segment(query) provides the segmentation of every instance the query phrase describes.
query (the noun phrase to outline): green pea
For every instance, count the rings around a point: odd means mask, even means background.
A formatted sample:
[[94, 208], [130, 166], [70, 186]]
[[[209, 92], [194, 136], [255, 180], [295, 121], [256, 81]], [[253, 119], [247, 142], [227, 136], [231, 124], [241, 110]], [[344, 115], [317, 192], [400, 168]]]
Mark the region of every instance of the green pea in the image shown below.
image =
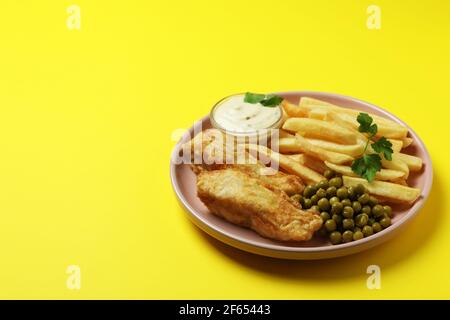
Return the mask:
[[342, 239], [341, 233], [337, 231], [332, 232], [329, 236], [329, 238], [332, 244], [337, 244], [341, 243]]
[[377, 221], [373, 218], [369, 218], [368, 223], [369, 226], [371, 226]]
[[362, 207], [362, 213], [364, 213], [370, 216], [372, 213], [372, 208], [371, 210], [370, 206], [366, 205]]
[[336, 230], [337, 226], [336, 222], [332, 219], [328, 219], [325, 223], [326, 224], [324, 224], [327, 231], [331, 232]]
[[324, 222], [330, 219], [330, 214], [328, 212], [324, 211], [320, 213], [320, 215], [323, 221]]
[[322, 180], [318, 183], [318, 187], [326, 190], [329, 186], [329, 184], [328, 180]]
[[343, 209], [343, 211], [342, 215], [346, 218], [352, 218], [354, 214], [354, 212], [353, 208], [349, 206], [345, 206]]
[[343, 228], [347, 230], [349, 229], [353, 229], [354, 227], [354, 220], [352, 219], [347, 218], [342, 220], [342, 224]]
[[344, 199], [348, 198], [348, 191], [346, 187], [342, 187], [338, 189], [337, 190], [337, 195], [341, 200]]
[[336, 191], [337, 191], [336, 187], [328, 187], [326, 191], [327, 197], [331, 198], [332, 197], [336, 196]]
[[352, 206], [353, 209], [355, 213], [359, 213], [360, 212], [362, 208], [361, 204], [357, 201], [353, 201]]
[[332, 218], [338, 225], [342, 223], [342, 216], [337, 214], [333, 214], [332, 217]]
[[309, 198], [314, 194], [315, 194], [314, 190], [312, 186], [306, 186], [304, 190], [303, 191], [303, 195], [305, 198]]
[[354, 188], [357, 195], [361, 195], [365, 193], [366, 192], [365, 187], [361, 184], [357, 184]]
[[312, 204], [314, 205], [318, 203], [319, 198], [315, 193], [310, 199]]
[[382, 206], [377, 204], [378, 205], [375, 205], [372, 209], [373, 216], [376, 218], [382, 217], [384, 214], [384, 210]]
[[353, 232], [349, 230], [346, 230], [342, 235], [342, 241], [345, 243], [349, 242], [353, 240]]
[[362, 232], [363, 233], [365, 237], [369, 236], [373, 234], [373, 228], [371, 226], [367, 225], [363, 227]]
[[331, 213], [334, 214], [339, 214], [341, 213], [343, 209], [343, 205], [339, 202], [335, 203], [334, 202], [331, 206]]
[[374, 198], [376, 197], [371, 196], [370, 195], [368, 204], [372, 207], [378, 204], [378, 199]]
[[331, 179], [330, 178], [329, 185], [331, 186], [335, 186], [333, 187], [340, 188], [342, 185], [342, 178], [340, 177], [335, 177]]
[[385, 213], [389, 216], [388, 217], [392, 218], [393, 217], [392, 208], [390, 206], [386, 205], [383, 208]]
[[358, 201], [363, 205], [368, 204], [369, 200], [370, 200], [370, 196], [366, 193], [365, 193], [360, 196], [359, 195]]
[[372, 226], [374, 233], [380, 232], [382, 229], [382, 225], [381, 227], [380, 223], [376, 222], [372, 224]]
[[354, 227], [353, 230], [353, 232], [362, 231], [360, 227]]
[[312, 207], [312, 204], [311, 199], [305, 199], [304, 202], [304, 209], [308, 209]]
[[355, 218], [355, 224], [359, 227], [363, 227], [368, 224], [369, 216], [363, 213], [358, 215]]
[[341, 202], [344, 207], [347, 206], [352, 206], [352, 203], [350, 199], [343, 199]]
[[323, 198], [318, 201], [318, 205], [321, 211], [328, 211], [330, 208], [329, 200], [327, 198]]
[[385, 228], [389, 227], [391, 224], [391, 219], [389, 217], [385, 217], [381, 219], [380, 222], [379, 222], [382, 227]]
[[334, 177], [335, 176], [335, 172], [332, 170], [328, 169], [326, 170], [325, 170], [324, 174], [325, 178], [330, 179]]
[[305, 197], [302, 196], [299, 201], [300, 204], [303, 209], [305, 206], [304, 202], [305, 198]]
[[332, 197], [329, 201], [332, 206], [334, 203], [340, 203], [340, 202], [339, 198], [334, 196], [335, 197]]
[[314, 205], [309, 209], [317, 212], [320, 212], [320, 208], [316, 205]]
[[319, 199], [321, 199], [325, 197], [326, 197], [326, 193], [325, 189], [321, 188], [316, 192], [316, 196], [317, 195]]
[[353, 240], [355, 241], [360, 240], [364, 238], [364, 234], [360, 231], [357, 231], [353, 233]]
[[348, 191], [348, 195], [349, 199], [354, 200], [356, 200], [357, 196], [356, 192], [354, 187], [350, 186], [347, 190]]

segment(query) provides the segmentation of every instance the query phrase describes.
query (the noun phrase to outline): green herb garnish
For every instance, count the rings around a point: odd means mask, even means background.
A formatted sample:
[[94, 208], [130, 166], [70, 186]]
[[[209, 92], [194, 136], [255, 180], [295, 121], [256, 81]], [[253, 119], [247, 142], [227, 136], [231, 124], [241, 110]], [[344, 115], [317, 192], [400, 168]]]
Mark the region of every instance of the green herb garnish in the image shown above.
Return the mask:
[[378, 153], [382, 153], [387, 160], [392, 160], [392, 154], [393, 152], [392, 147], [392, 143], [385, 138], [386, 137], [382, 137], [379, 139], [371, 145], [373, 150]]
[[386, 160], [392, 160], [392, 143], [388, 141], [385, 137], [381, 137], [376, 141], [371, 143], [371, 148], [377, 153], [369, 154], [365, 154], [370, 142], [377, 133], [378, 129], [377, 125], [373, 123], [373, 119], [366, 113], [360, 113], [357, 118], [358, 123], [360, 124], [358, 128], [359, 132], [368, 134], [367, 137], [367, 141], [362, 156], [354, 160], [351, 166], [353, 172], [364, 178], [370, 182], [374, 180], [376, 173], [381, 170], [381, 163], [382, 159], [379, 154], [382, 154]]
[[247, 92], [244, 98], [244, 102], [245, 102], [253, 104], [260, 103], [264, 106], [267, 107], [274, 107], [279, 105], [283, 100], [283, 98], [273, 94], [269, 94], [267, 95], [263, 94], [259, 94]]

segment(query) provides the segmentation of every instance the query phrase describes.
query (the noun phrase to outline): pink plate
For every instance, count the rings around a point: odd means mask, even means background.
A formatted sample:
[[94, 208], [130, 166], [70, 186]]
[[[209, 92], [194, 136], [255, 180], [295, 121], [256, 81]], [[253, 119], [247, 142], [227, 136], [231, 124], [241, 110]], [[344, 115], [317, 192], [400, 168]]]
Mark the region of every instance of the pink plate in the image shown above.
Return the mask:
[[[298, 103], [299, 99], [304, 96], [315, 98], [341, 106], [368, 112], [379, 115], [392, 120], [405, 126], [409, 129], [409, 136], [413, 138], [413, 145], [401, 151], [422, 158], [424, 166], [421, 172], [411, 174], [408, 180], [409, 185], [423, 189], [422, 193], [418, 200], [411, 206], [405, 207], [393, 206], [394, 214], [393, 225], [376, 234], [358, 241], [337, 245], [332, 245], [326, 240], [318, 236], [307, 242], [282, 242], [261, 237], [256, 232], [232, 224], [210, 213], [196, 195], [196, 177], [187, 164], [177, 165], [171, 161], [170, 168], [171, 181], [175, 192], [181, 203], [186, 209], [192, 221], [205, 232], [223, 242], [240, 249], [257, 254], [278, 258], [291, 259], [321, 259], [337, 257], [356, 253], [373, 247], [389, 239], [399, 232], [421, 209], [429, 195], [431, 189], [433, 173], [431, 160], [424, 144], [411, 128], [398, 118], [386, 111], [369, 103], [353, 98], [335, 94], [303, 91], [278, 93], [293, 103]], [[174, 150], [174, 154], [179, 154], [181, 145], [193, 136], [194, 128], [193, 126], [186, 135], [179, 141]], [[211, 127], [209, 116], [205, 116], [201, 121], [203, 130]]]

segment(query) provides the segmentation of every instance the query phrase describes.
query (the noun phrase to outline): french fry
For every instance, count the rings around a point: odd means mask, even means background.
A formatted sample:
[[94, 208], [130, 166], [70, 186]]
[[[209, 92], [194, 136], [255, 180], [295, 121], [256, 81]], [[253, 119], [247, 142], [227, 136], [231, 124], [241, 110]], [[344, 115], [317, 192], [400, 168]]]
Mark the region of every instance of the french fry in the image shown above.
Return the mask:
[[402, 139], [403, 147], [403, 148], [407, 148], [409, 146], [413, 143], [413, 139], [409, 137], [406, 137]]
[[[348, 129], [349, 130], [353, 131], [356, 136], [357, 136], [358, 142], [362, 145], [364, 145], [367, 138], [350, 124], [346, 121], [341, 118], [336, 112], [332, 111], [328, 111], [327, 114], [326, 120], [328, 121], [332, 121], [339, 125]], [[388, 139], [392, 144], [392, 150], [395, 152], [400, 152], [403, 147], [403, 141], [401, 140], [392, 139]]]
[[317, 108], [318, 109], [313, 109], [309, 112], [308, 117], [313, 119], [322, 120], [326, 120], [327, 115], [327, 111], [323, 109]]
[[282, 101], [281, 105], [286, 114], [290, 117], [307, 117], [308, 115], [308, 110], [301, 108], [297, 105], [291, 103], [285, 99], [285, 100]]
[[279, 146], [279, 151], [282, 153], [296, 153], [303, 152], [301, 147], [297, 142], [296, 138], [295, 137], [280, 138], [278, 142]]
[[295, 154], [291, 155], [286, 155], [290, 158], [311, 169], [321, 174], [322, 174], [327, 170], [327, 166], [323, 162], [304, 154]]
[[291, 137], [291, 138], [295, 137], [295, 136], [287, 131], [286, 131], [282, 129], [280, 129], [279, 132], [279, 138], [286, 138]]
[[[327, 103], [321, 104], [311, 103], [310, 98], [302, 97], [299, 104], [299, 109], [302, 110], [302, 113], [307, 113], [314, 109], [323, 109], [329, 111], [333, 111], [338, 114], [341, 119], [356, 129], [359, 127], [359, 123], [357, 121], [357, 116], [361, 111], [331, 105]], [[385, 136], [387, 138], [398, 139], [402, 139], [406, 137], [408, 132], [407, 128], [392, 121], [376, 115], [370, 114], [370, 115], [374, 120], [378, 127], [377, 137]], [[322, 101], [313, 99], [311, 99], [320, 102]]]
[[317, 159], [313, 158], [312, 157], [305, 154], [304, 154], [302, 158], [303, 158], [303, 164], [313, 170], [321, 174], [323, 174], [327, 168], [324, 163], [323, 161], [318, 161]]
[[401, 140], [392, 139], [388, 139], [392, 144], [392, 148], [394, 152], [400, 152], [403, 147], [403, 141]]
[[[339, 106], [320, 100], [308, 97], [302, 97], [299, 103], [299, 105], [307, 109], [316, 107], [320, 107], [335, 111], [339, 114], [346, 113], [355, 116], [357, 116], [361, 111], [344, 107]], [[399, 124], [393, 121], [371, 113], [368, 113], [374, 120], [378, 124], [384, 124], [392, 126], [397, 126], [404, 127]]]
[[409, 176], [409, 167], [401, 160], [396, 157], [395, 158], [395, 154], [392, 155], [392, 160], [386, 160], [383, 155], [382, 158], [381, 162], [383, 167], [387, 169], [396, 170], [404, 172], [405, 174], [404, 178], [407, 179]]
[[[394, 181], [399, 179], [405, 176], [405, 173], [401, 171], [386, 169], [382, 169], [376, 173], [375, 179], [377, 180], [390, 181]], [[325, 161], [325, 165], [332, 170], [346, 176], [357, 177], [359, 176], [353, 172], [350, 166], [346, 166], [338, 165]]]
[[287, 154], [286, 156], [302, 164], [304, 164], [304, 154], [298, 153], [300, 154]]
[[408, 185], [407, 181], [403, 178], [399, 178], [401, 179], [392, 180], [391, 182], [405, 186], [409, 186]]
[[325, 177], [313, 170], [299, 163], [287, 156], [273, 151], [264, 146], [260, 145], [248, 144], [246, 147], [250, 150], [252, 150], [262, 154], [267, 157], [270, 157], [271, 160], [279, 163], [280, 167], [290, 174], [298, 175], [300, 177], [307, 183], [316, 183], [320, 181], [325, 179]]
[[421, 190], [416, 188], [413, 188], [389, 182], [381, 181], [373, 181], [370, 183], [365, 179], [346, 176], [343, 176], [343, 184], [348, 187], [353, 186], [353, 187], [361, 183], [368, 191], [371, 194], [382, 197], [394, 202], [403, 202], [412, 203], [420, 196]]
[[359, 144], [345, 145], [335, 143], [324, 140], [308, 138], [304, 138], [313, 145], [317, 146], [330, 151], [349, 155], [355, 157], [361, 155], [364, 149], [364, 145], [363, 144]]
[[[407, 128], [403, 127], [399, 125], [397, 126], [393, 126], [389, 124], [381, 123], [377, 122], [374, 118], [375, 123], [377, 124], [378, 130], [376, 136], [379, 137], [384, 136], [389, 139], [402, 139], [406, 136], [408, 132]], [[357, 121], [357, 115], [346, 114], [344, 113], [338, 115], [344, 121], [355, 128], [357, 131], [359, 124]]]
[[350, 163], [354, 159], [351, 156], [330, 151], [324, 149], [313, 145], [301, 136], [297, 134], [294, 140], [285, 141], [281, 141], [281, 138], [279, 148], [282, 153], [287, 149], [287, 152], [302, 152], [314, 158], [319, 159], [323, 161], [327, 161], [338, 164]]
[[307, 118], [288, 118], [283, 125], [283, 129], [293, 132], [297, 132], [306, 137], [323, 139], [339, 143], [346, 144], [355, 144], [357, 141], [355, 136], [353, 132], [336, 124], [320, 120]]
[[326, 121], [329, 121], [334, 122], [340, 126], [345, 128], [353, 132], [357, 138], [357, 143], [358, 143], [364, 146], [367, 138], [360, 132], [359, 131], [357, 127], [356, 127], [351, 123], [343, 119], [335, 112], [331, 110], [330, 109], [327, 113]]
[[423, 165], [423, 162], [421, 158], [406, 154], [402, 153], [395, 153], [394, 156], [402, 161], [408, 166], [409, 170], [414, 172], [419, 171], [420, 171]]

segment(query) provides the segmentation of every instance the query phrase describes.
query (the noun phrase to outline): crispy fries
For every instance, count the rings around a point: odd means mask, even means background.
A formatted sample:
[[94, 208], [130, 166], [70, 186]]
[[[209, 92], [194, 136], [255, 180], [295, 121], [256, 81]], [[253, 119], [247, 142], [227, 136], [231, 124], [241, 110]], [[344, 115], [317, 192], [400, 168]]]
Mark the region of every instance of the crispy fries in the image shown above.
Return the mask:
[[307, 114], [304, 109], [299, 108], [297, 105], [293, 104], [286, 100], [283, 100], [281, 105], [286, 114], [290, 117], [304, 117], [308, 116], [308, 112]]
[[294, 135], [289, 132], [282, 129], [280, 129], [279, 132], [279, 138], [286, 138], [291, 137], [291, 138], [295, 137]]
[[300, 163], [301, 164], [306, 166], [321, 174], [323, 174], [327, 168], [327, 166], [323, 163], [325, 162], [319, 161], [309, 156], [304, 154], [294, 154], [292, 155], [288, 155], [290, 158]]
[[350, 156], [355, 157], [362, 154], [362, 153], [364, 149], [364, 145], [362, 144], [357, 144], [345, 145], [318, 139], [306, 138], [305, 139], [311, 144], [324, 149], [330, 151], [338, 153], [346, 154]]
[[404, 172], [405, 174], [405, 178], [406, 180], [409, 176], [409, 169], [407, 165], [403, 161], [399, 159], [394, 157], [394, 153], [392, 156], [392, 160], [387, 160], [382, 157], [381, 163], [384, 168], [395, 170]]
[[418, 157], [412, 156], [407, 154], [399, 153], [395, 153], [394, 157], [395, 157], [402, 161], [408, 166], [409, 170], [414, 172], [419, 171], [420, 171], [423, 165], [423, 160]]
[[[327, 102], [320, 100], [307, 97], [302, 97], [298, 105], [304, 110], [309, 109], [316, 107], [323, 108], [337, 112], [339, 114], [345, 113], [350, 115], [355, 118], [361, 111], [353, 109], [337, 106]], [[374, 120], [378, 124], [384, 124], [396, 127], [403, 127], [397, 123], [393, 121], [371, 113], [368, 113]]]
[[[303, 114], [309, 114], [312, 110], [321, 109], [328, 111], [332, 111], [338, 114], [339, 118], [346, 123], [356, 129], [357, 129], [359, 125], [356, 118], [360, 111], [356, 110], [339, 107], [317, 100], [309, 98], [303, 97], [300, 101], [298, 110]], [[385, 136], [386, 138], [397, 139], [401, 139], [406, 138], [408, 132], [406, 128], [390, 120], [371, 114], [370, 115], [378, 125], [378, 131], [377, 136]]]
[[403, 147], [403, 141], [394, 139], [388, 139], [392, 144], [392, 148], [394, 152], [400, 152]]
[[406, 137], [402, 139], [403, 147], [403, 148], [407, 148], [408, 147], [413, 143], [413, 139], [409, 137]]
[[346, 187], [354, 186], [361, 184], [368, 190], [368, 192], [377, 196], [380, 196], [394, 202], [403, 202], [412, 203], [420, 196], [421, 190], [416, 188], [407, 187], [399, 184], [389, 182], [381, 181], [373, 181], [370, 183], [365, 179], [346, 176], [343, 176], [343, 182]]
[[[385, 169], [381, 169], [381, 170], [377, 172], [375, 178], [376, 180], [389, 181], [396, 181], [401, 178], [405, 177], [405, 173], [401, 171], [395, 170]], [[346, 166], [338, 165], [325, 161], [325, 165], [332, 170], [339, 173], [343, 175], [354, 177], [358, 177], [352, 170], [350, 166]]]
[[300, 146], [301, 150], [306, 154], [319, 159], [323, 161], [327, 161], [338, 164], [348, 163], [352, 161], [353, 157], [347, 155], [329, 151], [313, 145], [300, 135], [298, 133], [295, 138], [296, 144]]
[[305, 166], [285, 155], [275, 152], [268, 148], [260, 145], [249, 144], [245, 146], [250, 150], [252, 150], [262, 154], [267, 157], [269, 157], [274, 161], [278, 162], [281, 168], [285, 170], [286, 172], [300, 176], [302, 179], [308, 183], [316, 183], [324, 179], [324, 176], [309, 168]]
[[313, 109], [308, 113], [309, 118], [313, 119], [322, 120], [326, 120], [327, 116], [327, 111], [323, 109], [317, 108], [318, 109]]
[[287, 152], [296, 153], [301, 152], [306, 154], [314, 158], [319, 159], [323, 161], [327, 161], [338, 164], [349, 163], [354, 159], [348, 155], [334, 152], [323, 149], [314, 145], [309, 142], [304, 138], [297, 134], [295, 138], [283, 138], [279, 140], [279, 148], [280, 152]]
[[307, 118], [290, 118], [286, 120], [283, 126], [283, 129], [301, 134], [302, 136], [312, 138], [325, 139], [339, 143], [346, 144], [355, 144], [357, 140], [354, 134], [349, 130], [333, 123], [328, 122], [320, 120]]

